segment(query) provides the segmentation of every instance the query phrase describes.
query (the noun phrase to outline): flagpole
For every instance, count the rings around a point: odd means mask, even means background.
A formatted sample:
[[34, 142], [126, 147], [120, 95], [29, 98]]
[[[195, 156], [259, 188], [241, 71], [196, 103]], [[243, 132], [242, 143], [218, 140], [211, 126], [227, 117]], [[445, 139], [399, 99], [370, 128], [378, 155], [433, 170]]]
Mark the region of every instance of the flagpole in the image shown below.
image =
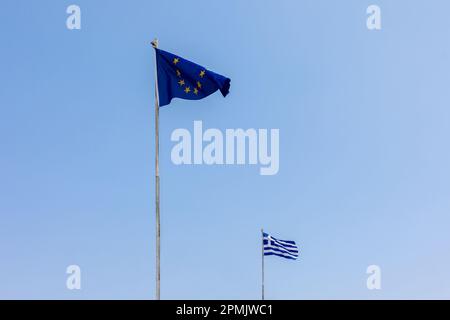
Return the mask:
[[[156, 300], [160, 300], [160, 188], [159, 165], [159, 100], [158, 81], [158, 77], [156, 55], [155, 51], [155, 196], [156, 218]], [[158, 48], [158, 39], [155, 38], [151, 43], [154, 49]]]
[[261, 245], [262, 243], [262, 300], [264, 300], [264, 232], [262, 228], [261, 230], [262, 240]]

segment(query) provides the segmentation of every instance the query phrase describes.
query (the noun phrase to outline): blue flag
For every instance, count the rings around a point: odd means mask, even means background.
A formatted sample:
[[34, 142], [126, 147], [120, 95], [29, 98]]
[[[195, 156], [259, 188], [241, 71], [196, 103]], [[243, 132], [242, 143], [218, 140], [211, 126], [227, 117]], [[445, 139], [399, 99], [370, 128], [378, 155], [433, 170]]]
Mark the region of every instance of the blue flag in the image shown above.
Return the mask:
[[198, 100], [204, 98], [219, 89], [224, 97], [229, 93], [230, 83], [230, 79], [210, 71], [203, 67], [173, 54], [159, 49], [155, 48], [156, 52], [159, 102], [159, 106], [164, 106], [169, 104], [174, 97], [191, 100]]
[[295, 242], [296, 241], [278, 239], [267, 233], [263, 233], [263, 238], [264, 254], [265, 256], [269, 255], [273, 255], [289, 259], [296, 260], [298, 257], [298, 247]]

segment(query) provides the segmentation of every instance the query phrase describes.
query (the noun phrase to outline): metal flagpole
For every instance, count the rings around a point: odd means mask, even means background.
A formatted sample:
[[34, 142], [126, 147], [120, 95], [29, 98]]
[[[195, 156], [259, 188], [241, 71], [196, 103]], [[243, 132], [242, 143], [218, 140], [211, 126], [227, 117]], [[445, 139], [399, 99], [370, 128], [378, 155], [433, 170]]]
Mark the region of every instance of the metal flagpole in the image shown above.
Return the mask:
[[263, 229], [261, 229], [262, 241], [262, 300], [264, 300], [264, 233]]
[[[156, 217], [156, 300], [160, 300], [160, 188], [159, 165], [159, 100], [158, 81], [158, 77], [156, 55], [155, 51], [155, 195]], [[154, 49], [158, 48], [158, 39], [154, 39], [151, 43]]]

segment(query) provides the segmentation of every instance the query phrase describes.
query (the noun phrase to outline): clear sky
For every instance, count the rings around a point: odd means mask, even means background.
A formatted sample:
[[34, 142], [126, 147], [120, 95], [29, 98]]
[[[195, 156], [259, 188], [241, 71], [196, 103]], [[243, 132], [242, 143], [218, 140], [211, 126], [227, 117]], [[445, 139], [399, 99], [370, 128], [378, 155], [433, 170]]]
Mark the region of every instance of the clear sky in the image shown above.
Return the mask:
[[[337, 299], [450, 298], [450, 150], [449, 146], [450, 126], [450, 30], [448, 1], [321, 0], [173, 1], [3, 0], [0, 12], [0, 239], [0, 298], [117, 299], [153, 299], [155, 279], [154, 136], [154, 55], [149, 41], [158, 36], [161, 48], [191, 60], [232, 79], [230, 95], [224, 99], [219, 92], [201, 101], [175, 100], [161, 111], [161, 137], [162, 299], [260, 299], [261, 246], [260, 227], [280, 238], [297, 241], [302, 250], [298, 262], [274, 257], [266, 257], [266, 297], [270, 299]], [[261, 176], [257, 166], [175, 166], [170, 160], [172, 130], [193, 127], [193, 120], [202, 120], [205, 128], [280, 128], [280, 172], [274, 176]], [[66, 288], [66, 266], [74, 264], [81, 266], [83, 289], [71, 291]], [[366, 9], [371, 3], [381, 6], [382, 31], [369, 31], [366, 26]], [[381, 291], [366, 289], [366, 268], [374, 263], [382, 269]], [[66, 29], [66, 8], [71, 4], [80, 5], [82, 14], [81, 30]]]

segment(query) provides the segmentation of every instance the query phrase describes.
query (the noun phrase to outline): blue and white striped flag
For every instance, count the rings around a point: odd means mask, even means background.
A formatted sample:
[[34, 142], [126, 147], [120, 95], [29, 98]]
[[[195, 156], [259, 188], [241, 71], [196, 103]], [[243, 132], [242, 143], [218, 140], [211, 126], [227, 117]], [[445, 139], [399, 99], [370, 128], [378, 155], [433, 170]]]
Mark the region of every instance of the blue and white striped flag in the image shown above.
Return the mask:
[[267, 233], [263, 233], [264, 256], [270, 255], [274, 255], [285, 258], [290, 259], [296, 260], [298, 256], [298, 248], [295, 241], [283, 240], [277, 239]]

